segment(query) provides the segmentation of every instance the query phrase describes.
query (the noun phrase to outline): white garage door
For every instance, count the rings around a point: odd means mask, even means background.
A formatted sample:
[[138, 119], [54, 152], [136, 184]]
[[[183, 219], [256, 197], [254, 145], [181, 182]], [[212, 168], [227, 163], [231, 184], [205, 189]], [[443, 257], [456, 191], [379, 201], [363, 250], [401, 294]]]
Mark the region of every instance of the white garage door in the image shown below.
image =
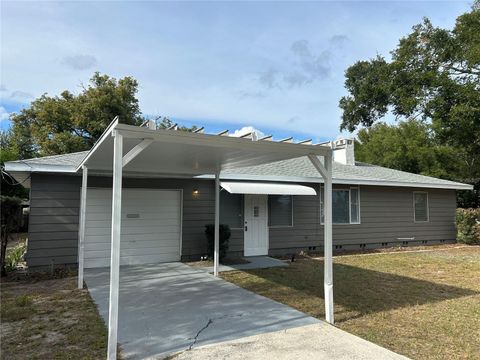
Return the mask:
[[[124, 189], [122, 193], [122, 221], [121, 232], [120, 261], [121, 265], [127, 265], [179, 261], [180, 257], [181, 237], [181, 191], [175, 190], [140, 189]], [[86, 212], [85, 247], [84, 259], [86, 268], [101, 267], [110, 267], [111, 221], [111, 211], [112, 193], [111, 189], [88, 188], [87, 193]]]

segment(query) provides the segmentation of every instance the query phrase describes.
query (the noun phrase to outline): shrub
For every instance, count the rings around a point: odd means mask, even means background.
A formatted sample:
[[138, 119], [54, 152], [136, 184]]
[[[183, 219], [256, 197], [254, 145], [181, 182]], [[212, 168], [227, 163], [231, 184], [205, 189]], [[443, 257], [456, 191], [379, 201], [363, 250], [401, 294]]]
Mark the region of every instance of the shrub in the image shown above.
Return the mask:
[[20, 295], [15, 298], [15, 305], [19, 307], [25, 307], [30, 305], [33, 303], [33, 299], [32, 296], [26, 295]]
[[19, 244], [14, 247], [8, 250], [7, 251], [5, 262], [5, 268], [7, 272], [9, 272], [15, 270], [18, 264], [23, 261], [23, 258], [26, 251], [26, 245], [24, 244]]
[[[231, 235], [231, 231], [228, 225], [224, 224], [219, 224], [219, 256], [220, 260], [224, 259], [228, 250], [229, 240]], [[214, 255], [214, 224], [206, 224], [205, 227], [205, 234], [207, 238], [208, 242], [208, 254], [211, 259]]]
[[457, 240], [459, 242], [467, 244], [480, 244], [480, 209], [457, 209], [456, 214]]
[[1, 226], [1, 239], [0, 258], [1, 274], [2, 276], [6, 275], [5, 261], [7, 245], [9, 240], [11, 239], [11, 234], [16, 231], [17, 231], [21, 224], [22, 216], [21, 203], [21, 199], [13, 197], [0, 196], [1, 209], [1, 220], [0, 218]]

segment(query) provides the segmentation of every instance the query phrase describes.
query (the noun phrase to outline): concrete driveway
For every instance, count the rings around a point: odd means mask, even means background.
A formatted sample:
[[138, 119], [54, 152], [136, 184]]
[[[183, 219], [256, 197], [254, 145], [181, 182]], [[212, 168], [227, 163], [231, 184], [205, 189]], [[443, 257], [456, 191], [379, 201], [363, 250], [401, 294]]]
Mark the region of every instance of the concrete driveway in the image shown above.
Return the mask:
[[[315, 354], [314, 358], [368, 359], [374, 355], [376, 359], [400, 359], [398, 355], [345, 332], [289, 307], [240, 288], [206, 273], [202, 270], [192, 268], [182, 263], [171, 263], [121, 267], [120, 276], [119, 323], [118, 338], [124, 357], [128, 359], [161, 358], [172, 353], [191, 350], [180, 355], [189, 359], [216, 358], [247, 359], [264, 358], [266, 353], [275, 358], [309, 358], [308, 354]], [[85, 281], [102, 317], [108, 322], [109, 268], [86, 270]], [[308, 353], [300, 353], [301, 348]]]
[[[319, 321], [291, 308], [247, 291], [204, 272], [181, 263], [159, 264], [121, 267], [120, 276], [119, 319], [118, 340], [121, 345], [124, 356], [128, 358], [144, 358], [163, 355], [204, 345], [269, 332], [318, 323]], [[87, 269], [85, 273], [85, 281], [102, 317], [108, 322], [109, 268]]]

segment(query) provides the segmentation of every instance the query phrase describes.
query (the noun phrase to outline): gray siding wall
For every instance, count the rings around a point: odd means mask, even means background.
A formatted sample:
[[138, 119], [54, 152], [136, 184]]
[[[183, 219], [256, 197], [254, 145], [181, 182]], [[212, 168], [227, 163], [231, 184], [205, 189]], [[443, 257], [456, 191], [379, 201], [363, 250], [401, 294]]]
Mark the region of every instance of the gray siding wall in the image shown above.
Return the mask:
[[[429, 243], [454, 242], [456, 238], [455, 220], [456, 198], [455, 190], [368, 186], [360, 186], [360, 208], [361, 224], [349, 224], [333, 225], [333, 243], [337, 248], [348, 249], [359, 249], [362, 244], [367, 248], [381, 247], [384, 242], [390, 246], [403, 243], [397, 238], [416, 238], [408, 241], [410, 245], [418, 245], [425, 241]], [[288, 248], [293, 250], [306, 249], [313, 246], [322, 248], [323, 242], [323, 226], [318, 225], [319, 213], [319, 200], [317, 196], [294, 197], [293, 203], [294, 209], [294, 226], [290, 228], [282, 228], [270, 229], [270, 250], [272, 254], [279, 253]], [[428, 191], [429, 213], [429, 222], [421, 223], [414, 223], [413, 202], [413, 191]], [[334, 186], [334, 189], [345, 188], [350, 186]]]
[[[77, 176], [65, 176], [33, 174], [32, 178], [30, 218], [28, 248], [26, 256], [27, 263], [30, 267], [63, 264], [73, 264], [77, 262], [78, 236], [78, 220], [80, 197], [81, 178]], [[205, 180], [177, 179], [124, 179], [124, 188], [150, 188], [183, 189], [183, 218], [182, 241], [182, 255], [186, 257], [205, 254], [207, 246], [204, 233], [204, 225], [214, 221], [214, 182]], [[88, 187], [111, 187], [112, 182], [111, 178], [90, 176], [88, 180]], [[243, 245], [243, 235], [240, 239], [235, 233], [232, 237], [232, 249], [238, 249], [239, 244]], [[194, 197], [193, 192], [194, 188], [199, 190], [199, 195]]]
[[[333, 225], [334, 246], [357, 249], [361, 243], [369, 247], [377, 247], [386, 242], [390, 245], [403, 242], [397, 238], [415, 237], [415, 241], [410, 243], [454, 241], [456, 233], [454, 222], [456, 199], [454, 190], [402, 188], [388, 187], [360, 186], [360, 199], [361, 224]], [[81, 178], [77, 176], [67, 176], [32, 174], [32, 181], [28, 252], [25, 256], [30, 267], [77, 263], [78, 219]], [[204, 225], [214, 221], [214, 181], [183, 179], [124, 179], [124, 187], [129, 188], [150, 188], [183, 189], [183, 245], [182, 254], [184, 258], [200, 256], [206, 253], [206, 242], [204, 234]], [[323, 241], [323, 227], [319, 223], [319, 196], [294, 196], [293, 201], [293, 227], [273, 227], [269, 229], [269, 246], [271, 254], [290, 252], [311, 247], [321, 248]], [[413, 192], [418, 190], [429, 192], [429, 201], [430, 221], [426, 223], [415, 223], [413, 217]], [[233, 229], [229, 247], [229, 252], [243, 254], [243, 229]], [[110, 187], [112, 178], [89, 176], [89, 187]], [[199, 195], [194, 197], [193, 189], [199, 189]]]
[[[455, 221], [456, 195], [455, 190], [432, 189], [361, 186], [360, 190], [361, 224], [355, 225], [342, 225], [334, 226], [334, 244], [342, 245], [357, 244], [376, 244], [398, 242], [397, 238], [415, 238], [415, 242], [427, 241], [431, 242], [446, 241], [455, 241], [456, 237]], [[413, 191], [424, 191], [428, 192], [429, 214], [429, 222], [421, 223], [414, 223]]]

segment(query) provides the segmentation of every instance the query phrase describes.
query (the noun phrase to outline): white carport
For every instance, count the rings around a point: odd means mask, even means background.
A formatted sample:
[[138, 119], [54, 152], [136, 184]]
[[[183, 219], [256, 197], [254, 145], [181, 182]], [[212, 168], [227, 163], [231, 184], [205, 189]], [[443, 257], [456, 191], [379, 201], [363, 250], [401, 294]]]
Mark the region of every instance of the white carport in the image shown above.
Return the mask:
[[[88, 172], [95, 174], [113, 175], [112, 201], [109, 315], [108, 334], [108, 359], [116, 359], [117, 343], [120, 248], [122, 196], [122, 176], [139, 177], [191, 177], [209, 175], [215, 175], [215, 222], [214, 275], [218, 277], [219, 253], [219, 195], [221, 170], [258, 165], [283, 160], [307, 156], [319, 173], [319, 183], [323, 180], [325, 192], [324, 211], [324, 234], [325, 270], [324, 281], [326, 320], [333, 324], [332, 228], [332, 150], [326, 146], [267, 141], [253, 141], [249, 139], [232, 137], [183, 132], [172, 130], [158, 130], [121, 124], [116, 119], [110, 125], [76, 170], [83, 170], [79, 232], [79, 289], [83, 286], [85, 226]], [[307, 189], [296, 188], [297, 192]]]

